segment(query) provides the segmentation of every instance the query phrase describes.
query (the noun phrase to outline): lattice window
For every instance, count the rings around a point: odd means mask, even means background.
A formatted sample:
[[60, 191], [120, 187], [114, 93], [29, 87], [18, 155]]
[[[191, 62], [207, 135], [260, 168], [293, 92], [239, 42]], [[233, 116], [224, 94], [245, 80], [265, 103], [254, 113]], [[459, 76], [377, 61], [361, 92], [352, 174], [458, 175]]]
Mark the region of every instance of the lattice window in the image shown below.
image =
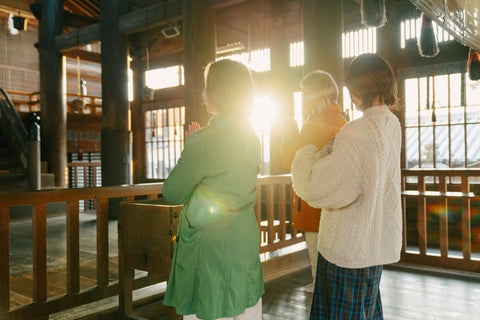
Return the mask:
[[145, 112], [145, 141], [146, 163], [146, 179], [166, 179], [178, 160], [180, 156], [184, 146], [185, 106], [165, 109], [150, 110]]
[[480, 167], [480, 144], [477, 139], [480, 134], [480, 83], [471, 81], [465, 72], [460, 72], [435, 75], [405, 78], [405, 124], [406, 146], [406, 168], [461, 168]]

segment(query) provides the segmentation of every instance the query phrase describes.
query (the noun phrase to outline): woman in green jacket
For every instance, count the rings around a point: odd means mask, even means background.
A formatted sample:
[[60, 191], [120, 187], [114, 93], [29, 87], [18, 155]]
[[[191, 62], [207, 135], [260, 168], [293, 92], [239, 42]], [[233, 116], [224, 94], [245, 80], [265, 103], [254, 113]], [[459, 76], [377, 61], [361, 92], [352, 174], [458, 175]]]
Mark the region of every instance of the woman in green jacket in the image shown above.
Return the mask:
[[186, 141], [181, 157], [163, 185], [163, 195], [169, 204], [183, 204], [182, 213], [179, 224], [176, 248], [164, 301], [164, 305], [175, 306], [178, 314], [185, 315], [183, 319], [261, 319], [261, 298], [264, 293], [263, 277], [259, 255], [259, 231], [253, 208], [257, 198], [256, 181], [261, 159], [259, 141], [248, 120], [254, 96], [253, 80], [249, 71], [243, 64], [230, 60], [221, 60], [208, 65], [205, 72], [205, 102], [208, 112], [214, 114], [208, 126], [191, 133]]

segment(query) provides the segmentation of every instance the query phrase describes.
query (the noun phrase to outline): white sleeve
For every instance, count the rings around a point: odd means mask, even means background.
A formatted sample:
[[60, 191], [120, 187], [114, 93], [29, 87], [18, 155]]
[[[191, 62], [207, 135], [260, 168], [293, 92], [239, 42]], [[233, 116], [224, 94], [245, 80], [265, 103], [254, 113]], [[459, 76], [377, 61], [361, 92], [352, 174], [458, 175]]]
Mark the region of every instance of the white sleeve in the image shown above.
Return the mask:
[[361, 148], [348, 133], [347, 130], [343, 130], [337, 136], [333, 150], [331, 154], [323, 158], [316, 157], [318, 150], [314, 145], [306, 146], [298, 150], [292, 165], [292, 179], [293, 187], [298, 196], [304, 200], [311, 206], [317, 208], [329, 208], [338, 209], [349, 205], [358, 198], [361, 193], [361, 170], [356, 169], [360, 161], [360, 154], [358, 154]]

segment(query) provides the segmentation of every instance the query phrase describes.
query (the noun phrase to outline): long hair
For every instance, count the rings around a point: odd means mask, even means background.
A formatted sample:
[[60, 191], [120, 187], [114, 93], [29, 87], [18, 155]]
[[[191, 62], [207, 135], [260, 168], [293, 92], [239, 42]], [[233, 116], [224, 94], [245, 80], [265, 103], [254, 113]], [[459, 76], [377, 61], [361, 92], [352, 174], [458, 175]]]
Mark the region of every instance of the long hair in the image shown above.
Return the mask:
[[362, 54], [352, 60], [349, 71], [345, 79], [345, 83], [350, 93], [361, 98], [363, 102], [363, 108], [367, 108], [372, 106], [372, 100], [377, 97], [381, 98], [389, 106], [394, 106], [397, 100], [398, 89], [396, 80], [392, 69], [388, 62], [376, 54]]
[[205, 70], [205, 99], [208, 99], [215, 107], [219, 113], [228, 114], [233, 114], [241, 116], [247, 116], [250, 114], [254, 99], [254, 84], [252, 76], [248, 68], [241, 63], [227, 59], [209, 63]]

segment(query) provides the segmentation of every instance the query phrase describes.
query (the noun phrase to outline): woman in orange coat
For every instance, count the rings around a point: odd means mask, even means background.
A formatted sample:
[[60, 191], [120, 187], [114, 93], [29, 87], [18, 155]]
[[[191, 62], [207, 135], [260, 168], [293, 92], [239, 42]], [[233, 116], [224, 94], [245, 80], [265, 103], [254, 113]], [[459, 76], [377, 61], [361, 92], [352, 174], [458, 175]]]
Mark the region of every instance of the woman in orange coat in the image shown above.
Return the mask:
[[[289, 127], [282, 143], [281, 154], [282, 163], [288, 170], [291, 167], [296, 151], [307, 144], [307, 139], [315, 132], [316, 147], [320, 150], [318, 156], [322, 157], [330, 153], [333, 145], [334, 138], [338, 132], [345, 124], [346, 120], [338, 103], [338, 88], [334, 80], [330, 74], [324, 71], [316, 70], [304, 77], [300, 84], [303, 95], [303, 117], [305, 120], [300, 133], [294, 120]], [[312, 276], [315, 283], [315, 279], [318, 253], [317, 246], [317, 242], [321, 209], [313, 208], [295, 194], [294, 196], [292, 224], [295, 229], [304, 232], [312, 268]]]

